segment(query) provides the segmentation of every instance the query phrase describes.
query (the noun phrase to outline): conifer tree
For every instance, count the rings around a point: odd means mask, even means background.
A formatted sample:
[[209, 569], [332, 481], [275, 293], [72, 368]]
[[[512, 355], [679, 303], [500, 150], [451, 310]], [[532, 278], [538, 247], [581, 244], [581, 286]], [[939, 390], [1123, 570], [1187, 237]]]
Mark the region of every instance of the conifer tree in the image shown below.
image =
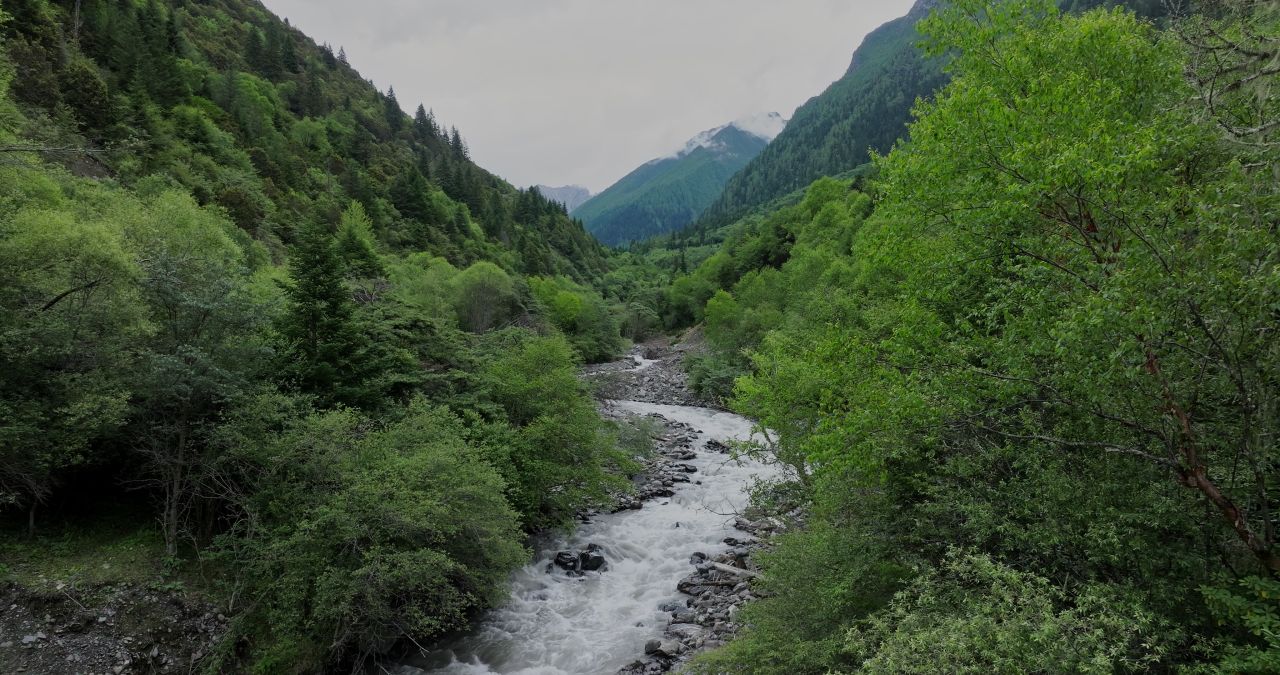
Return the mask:
[[417, 139], [424, 143], [433, 138], [438, 134], [433, 117], [428, 113], [423, 105], [420, 103], [415, 112], [413, 126], [414, 132]]
[[469, 151], [456, 126], [451, 128], [449, 141], [451, 149], [454, 155], [460, 159], [469, 160]]
[[382, 277], [386, 273], [375, 249], [372, 223], [363, 206], [360, 202], [354, 200], [342, 215], [336, 245], [339, 256], [345, 265], [348, 277], [358, 279], [366, 279]]
[[399, 104], [393, 87], [389, 87], [384, 102], [384, 113], [388, 126], [393, 134], [397, 133], [403, 127], [404, 119], [404, 114]]
[[369, 375], [363, 345], [364, 341], [354, 321], [354, 306], [345, 283], [346, 269], [339, 255], [334, 237], [325, 228], [313, 226], [304, 231], [292, 252], [289, 266], [290, 282], [284, 289], [289, 305], [278, 327], [282, 342], [280, 371], [291, 387], [315, 396], [324, 404], [356, 404], [364, 398], [364, 387]]

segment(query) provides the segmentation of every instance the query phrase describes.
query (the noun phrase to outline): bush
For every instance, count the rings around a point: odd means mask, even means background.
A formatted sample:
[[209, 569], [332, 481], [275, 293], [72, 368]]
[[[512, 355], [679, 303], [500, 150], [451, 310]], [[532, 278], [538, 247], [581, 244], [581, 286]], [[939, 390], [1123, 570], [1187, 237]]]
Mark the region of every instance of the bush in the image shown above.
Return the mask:
[[505, 412], [505, 421], [489, 426], [487, 443], [494, 461], [509, 482], [509, 497], [529, 530], [569, 524], [576, 511], [606, 502], [609, 492], [624, 489], [627, 482], [617, 475], [633, 469], [631, 461], [617, 447], [616, 440], [596, 411], [595, 404], [577, 376], [575, 353], [564, 336], [539, 337], [515, 330], [496, 334], [488, 346], [496, 353], [482, 374], [489, 399]]
[[1084, 672], [1104, 673], [1145, 671], [1159, 664], [1166, 646], [1180, 636], [1139, 602], [1114, 588], [1087, 588], [1072, 601], [1041, 577], [1013, 570], [985, 556], [952, 553], [939, 571], [921, 577], [895, 597], [890, 606], [849, 630], [844, 649], [861, 671], [901, 673]]
[[[264, 672], [307, 672], [361, 660], [406, 636], [422, 641], [465, 626], [472, 611], [487, 607], [503, 598], [508, 572], [526, 560], [516, 516], [503, 499], [504, 481], [463, 438], [461, 424], [447, 413], [419, 401], [410, 405], [401, 421], [381, 428], [347, 409], [310, 415], [287, 425], [286, 430], [239, 449], [245, 474], [260, 474], [244, 508], [254, 528], [225, 537], [223, 553], [238, 569], [242, 596], [253, 599], [238, 623], [240, 636], [250, 639], [257, 670]], [[274, 399], [263, 400], [258, 405], [274, 405]]]
[[618, 321], [602, 297], [594, 290], [580, 285], [565, 277], [531, 278], [529, 282], [530, 290], [541, 313], [548, 318], [555, 327], [564, 333], [575, 349], [585, 361], [593, 363], [606, 361], [616, 356], [621, 345]]

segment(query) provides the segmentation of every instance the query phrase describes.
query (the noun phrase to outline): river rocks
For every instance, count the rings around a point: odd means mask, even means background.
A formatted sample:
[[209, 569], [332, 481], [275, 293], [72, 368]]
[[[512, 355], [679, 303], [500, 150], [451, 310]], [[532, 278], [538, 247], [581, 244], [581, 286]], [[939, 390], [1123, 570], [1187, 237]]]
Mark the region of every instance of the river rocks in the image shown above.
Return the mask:
[[683, 644], [675, 640], [659, 640], [655, 639], [646, 643], [645, 650], [646, 655], [655, 656], [659, 658], [670, 657], [675, 657], [685, 651]]
[[728, 445], [715, 439], [709, 439], [705, 445], [706, 449], [709, 451], [721, 454], [732, 454], [732, 449]]
[[689, 622], [682, 622], [670, 624], [666, 631], [667, 635], [677, 638], [686, 643], [692, 642], [704, 637], [708, 630], [702, 626]]
[[556, 554], [552, 561], [547, 567], [547, 571], [550, 572], [557, 567], [572, 576], [580, 576], [587, 572], [603, 572], [608, 570], [608, 564], [603, 554], [603, 548], [595, 543], [589, 544], [586, 549], [577, 552], [567, 551], [561, 551]]
[[597, 397], [602, 400], [630, 400], [661, 404], [718, 407], [713, 403], [700, 399], [687, 388], [687, 376], [681, 364], [682, 352], [662, 344], [652, 344], [634, 349], [627, 360], [590, 366], [582, 370], [582, 377], [594, 387]]
[[590, 544], [587, 550], [579, 553], [579, 569], [582, 571], [604, 571], [607, 567], [607, 563], [602, 553], [601, 547], [595, 544]]
[[[654, 440], [654, 453], [642, 459], [645, 468], [633, 479], [633, 492], [614, 495], [614, 504], [611, 513], [642, 509], [646, 501], [657, 499], [667, 499], [675, 496], [678, 486], [694, 482], [692, 477], [698, 470], [696, 466], [684, 463], [697, 457], [697, 453], [692, 449], [699, 441], [699, 432], [686, 424], [667, 420], [657, 415], [648, 416], [661, 424], [661, 431]], [[626, 414], [604, 405], [602, 412], [606, 417], [620, 417]]]
[[[666, 603], [660, 609], [670, 613], [670, 620], [664, 631], [663, 639], [650, 641], [646, 646], [645, 657], [620, 670], [618, 675], [656, 675], [678, 669], [679, 665], [700, 651], [717, 647], [729, 641], [739, 628], [736, 622], [741, 607], [756, 597], [750, 582], [760, 573], [752, 567], [751, 554], [764, 546], [758, 539], [751, 537], [727, 537], [724, 541], [731, 549], [712, 555], [701, 552], [692, 553], [689, 560], [694, 571], [677, 583], [677, 589], [690, 597], [684, 604]], [[777, 519], [761, 518], [754, 520], [739, 518], [736, 524], [740, 529], [766, 533], [783, 529]], [[680, 644], [679, 649], [668, 649], [662, 645], [673, 642]]]
[[0, 672], [61, 673], [187, 673], [197, 669], [202, 658], [211, 651], [226, 630], [227, 620], [212, 607], [177, 592], [159, 590], [145, 585], [124, 583], [81, 586], [52, 580], [44, 587], [25, 588], [13, 583], [0, 586], [0, 641]]
[[577, 555], [568, 551], [562, 551], [557, 553], [553, 560], [554, 565], [568, 572], [574, 572], [578, 571], [579, 560]]

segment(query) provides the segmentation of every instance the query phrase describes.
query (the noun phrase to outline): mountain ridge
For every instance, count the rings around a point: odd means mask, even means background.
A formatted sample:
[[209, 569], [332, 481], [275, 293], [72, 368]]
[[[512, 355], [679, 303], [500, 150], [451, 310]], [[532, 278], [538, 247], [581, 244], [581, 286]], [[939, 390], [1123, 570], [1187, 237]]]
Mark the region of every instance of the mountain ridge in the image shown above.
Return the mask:
[[535, 186], [542, 196], [552, 201], [564, 205], [567, 211], [571, 212], [595, 195], [585, 186], [575, 184], [556, 187], [540, 184]]
[[582, 220], [588, 231], [603, 243], [616, 246], [646, 239], [680, 229], [691, 223], [716, 196], [730, 176], [761, 152], [787, 124], [777, 112], [749, 116], [700, 132], [673, 153], [646, 162], [573, 211], [572, 215]]

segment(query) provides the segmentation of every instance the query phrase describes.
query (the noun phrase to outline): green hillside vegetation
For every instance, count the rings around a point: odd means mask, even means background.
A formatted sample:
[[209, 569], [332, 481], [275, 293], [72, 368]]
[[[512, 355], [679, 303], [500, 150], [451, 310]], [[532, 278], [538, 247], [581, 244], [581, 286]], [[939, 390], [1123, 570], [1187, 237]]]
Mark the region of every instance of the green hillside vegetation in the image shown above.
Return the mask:
[[36, 601], [129, 584], [166, 599], [208, 599], [228, 615], [228, 636], [195, 667], [205, 672], [304, 673], [361, 670], [392, 646], [450, 637], [506, 596], [509, 572], [528, 561], [530, 535], [563, 527], [630, 487], [648, 432], [603, 421], [577, 367], [617, 356], [627, 341], [698, 326], [709, 348], [686, 359], [692, 388], [759, 422], [767, 441], [741, 450], [782, 467], [783, 479], [754, 487], [757, 505], [806, 517], [756, 556], [762, 566], [735, 639], [683, 666], [692, 673], [1280, 672], [1280, 549], [1274, 521], [1280, 428], [1280, 100], [1280, 10], [1274, 0], [1204, 0], [1189, 17], [1165, 17], [1162, 2], [954, 0], [930, 14], [931, 2], [868, 37], [846, 77], [804, 107], [777, 140], [735, 178], [698, 226], [609, 251], [537, 190], [519, 191], [471, 162], [462, 136], [419, 105], [414, 116], [360, 76], [342, 50], [316, 44], [251, 0], [2, 0], [0, 43], [0, 585]]
[[848, 71], [822, 93], [798, 108], [784, 131], [759, 155], [728, 181], [722, 193], [708, 206], [697, 227], [715, 229], [731, 223], [753, 208], [802, 188], [821, 176], [836, 174], [867, 163], [870, 150], [886, 153], [903, 134], [915, 99], [930, 96], [947, 81], [939, 63], [929, 60], [916, 46], [920, 39], [914, 25], [927, 11], [927, 3], [921, 2], [905, 17], [892, 21], [869, 34], [855, 51]]
[[615, 425], [602, 421], [575, 371], [584, 360], [610, 359], [622, 348], [621, 323], [647, 310], [600, 294], [608, 268], [604, 250], [558, 204], [513, 188], [470, 162], [462, 138], [420, 107], [413, 118], [353, 71], [342, 52], [316, 45], [254, 2], [207, 2], [6, 0], [0, 19], [0, 476], [1, 580], [52, 586], [58, 579], [31, 572], [69, 540], [109, 519], [130, 543], [131, 569], [93, 575], [102, 584], [156, 575], [149, 583], [192, 583], [231, 614], [232, 633], [202, 667], [211, 672], [311, 672], [352, 668], [401, 639], [423, 641], [465, 627], [478, 611], [503, 598], [508, 571], [525, 563], [527, 533], [570, 525], [575, 514], [627, 489], [639, 446], [621, 447]]
[[[836, 175], [868, 163], [871, 152], [887, 153], [906, 133], [916, 99], [929, 98], [948, 81], [943, 59], [929, 59], [917, 45], [921, 39], [914, 26], [938, 1], [920, 0], [907, 16], [887, 23], [868, 35], [858, 47], [847, 72], [823, 92], [797, 109], [783, 132], [763, 152], [729, 180], [723, 192], [712, 202], [696, 223], [699, 229], [714, 229], [728, 225], [755, 208], [806, 186], [819, 177]], [[1145, 16], [1160, 16], [1167, 10], [1162, 0], [1065, 0], [1060, 5], [1075, 12], [1112, 4], [1127, 6]]]
[[1043, 0], [958, 1], [919, 25], [933, 53], [953, 53], [950, 85], [917, 108], [910, 140], [876, 161], [877, 176], [855, 190], [848, 180], [822, 179], [809, 186], [803, 201], [744, 223], [719, 252], [675, 283], [672, 294], [711, 293], [698, 314], [714, 352], [691, 366], [699, 384], [772, 431], [771, 443], [756, 450], [787, 467], [791, 479], [757, 498], [808, 507], [807, 527], [782, 537], [763, 563], [765, 598], [747, 607], [740, 638], [696, 661], [693, 672], [1274, 672], [1280, 665], [1276, 620], [1280, 558], [1270, 514], [1280, 505], [1268, 486], [1276, 480], [1278, 271], [1277, 206], [1273, 46], [1280, 28], [1272, 4], [1220, 3], [1216, 19], [1185, 18], [1166, 34], [1126, 9], [1063, 14]]
[[278, 258], [302, 227], [311, 222], [333, 222], [353, 199], [364, 206], [378, 239], [392, 250], [430, 251], [460, 266], [488, 258], [511, 272], [570, 275], [587, 281], [605, 271], [601, 250], [558, 206], [531, 192], [520, 192], [472, 163], [457, 127], [447, 128], [420, 105], [412, 119], [403, 113], [392, 89], [381, 94], [328, 46], [319, 46], [251, 0], [222, 0], [207, 3], [14, 0], [5, 4], [13, 18], [5, 29], [8, 53], [16, 71], [13, 97], [34, 112], [28, 133], [43, 147], [99, 148], [91, 157], [66, 157], [72, 169], [92, 175], [108, 174], [127, 185], [158, 174], [188, 190], [200, 203], [216, 205]]
[[633, 241], [642, 241], [687, 227], [721, 192], [728, 179], [768, 145], [765, 139], [730, 126], [718, 133], [712, 141], [720, 146], [715, 148], [699, 147], [683, 156], [655, 160], [638, 168], [572, 212], [598, 240], [608, 245], [621, 246]]

